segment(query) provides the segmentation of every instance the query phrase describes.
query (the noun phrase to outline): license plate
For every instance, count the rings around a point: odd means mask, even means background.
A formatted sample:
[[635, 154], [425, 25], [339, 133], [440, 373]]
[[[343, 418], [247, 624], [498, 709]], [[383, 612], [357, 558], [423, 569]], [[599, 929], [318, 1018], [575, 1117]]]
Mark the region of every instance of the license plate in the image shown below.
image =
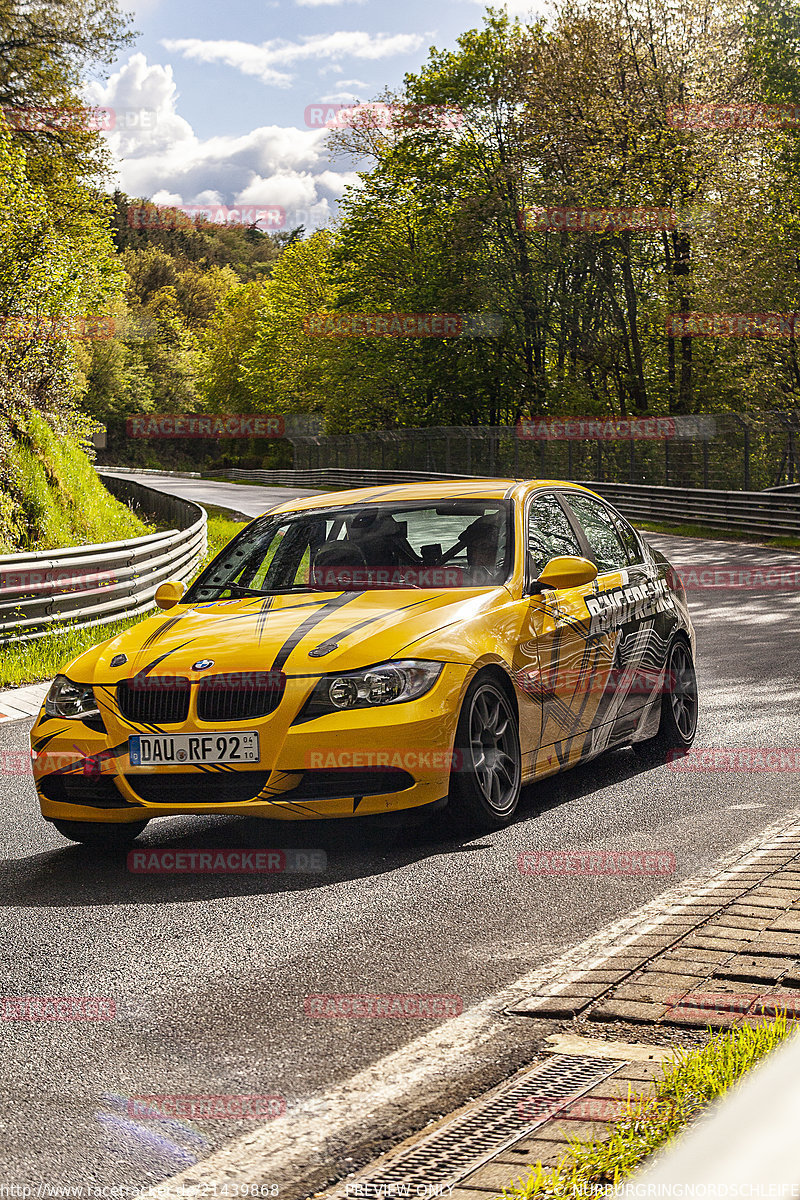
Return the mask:
[[139, 735], [128, 737], [130, 765], [136, 767], [214, 763], [251, 763], [260, 761], [259, 736], [258, 732], [240, 732], [235, 734], [215, 734], [191, 735], [187, 734], [165, 735]]

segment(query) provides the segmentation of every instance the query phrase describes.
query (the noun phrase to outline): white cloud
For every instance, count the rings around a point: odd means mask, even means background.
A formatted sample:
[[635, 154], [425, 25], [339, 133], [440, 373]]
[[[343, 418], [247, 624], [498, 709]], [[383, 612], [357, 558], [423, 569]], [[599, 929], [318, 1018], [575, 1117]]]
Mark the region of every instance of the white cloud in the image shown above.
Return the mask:
[[354, 92], [346, 90], [342, 90], [327, 94], [321, 97], [319, 104], [337, 104], [341, 103], [346, 104], [352, 103], [360, 100], [360, 96]]
[[372, 34], [362, 31], [339, 31], [331, 33], [310, 35], [297, 42], [276, 39], [259, 45], [237, 41], [189, 39], [168, 39], [162, 42], [166, 49], [183, 54], [187, 58], [206, 63], [221, 62], [238, 70], [243, 74], [257, 77], [266, 84], [277, 86], [288, 86], [292, 81], [292, 76], [275, 68], [311, 60], [335, 60], [346, 57], [370, 60], [376, 60], [414, 52], [426, 43], [426, 37], [420, 34]]
[[119, 119], [118, 127], [106, 135], [118, 166], [119, 186], [132, 197], [149, 197], [159, 204], [279, 205], [287, 210], [287, 228], [303, 223], [308, 228], [330, 224], [335, 215], [335, 204], [346, 184], [358, 181], [353, 171], [331, 171], [325, 129], [277, 126], [260, 126], [239, 136], [216, 136], [201, 140], [177, 111], [178, 93], [170, 66], [149, 64], [143, 54], [137, 53], [103, 85], [93, 84], [87, 91], [87, 102], [113, 111]]
[[352, 3], [363, 4], [366, 0], [295, 0], [295, 3], [299, 6], [312, 7], [333, 6], [345, 3]]

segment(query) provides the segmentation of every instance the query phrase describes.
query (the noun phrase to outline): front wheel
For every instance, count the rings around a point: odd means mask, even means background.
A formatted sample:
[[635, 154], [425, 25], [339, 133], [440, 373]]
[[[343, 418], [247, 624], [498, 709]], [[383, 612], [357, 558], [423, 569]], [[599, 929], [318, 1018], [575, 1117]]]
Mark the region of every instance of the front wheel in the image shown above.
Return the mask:
[[469, 688], [463, 703], [456, 732], [454, 757], [449, 794], [449, 806], [458, 823], [479, 832], [488, 832], [502, 828], [510, 823], [518, 804], [521, 787], [521, 760], [518, 724], [512, 703], [502, 689], [491, 679], [478, 677]]
[[633, 751], [645, 761], [654, 764], [666, 761], [674, 752], [687, 751], [694, 741], [698, 716], [698, 686], [691, 651], [687, 643], [680, 639], [673, 642], [668, 653], [664, 679], [664, 691], [661, 704], [661, 718], [657, 734], [652, 738], [633, 744]]
[[53, 824], [61, 835], [71, 841], [85, 844], [96, 848], [109, 849], [123, 848], [131, 844], [148, 824], [147, 820], [137, 822], [121, 823], [84, 822], [54, 819]]

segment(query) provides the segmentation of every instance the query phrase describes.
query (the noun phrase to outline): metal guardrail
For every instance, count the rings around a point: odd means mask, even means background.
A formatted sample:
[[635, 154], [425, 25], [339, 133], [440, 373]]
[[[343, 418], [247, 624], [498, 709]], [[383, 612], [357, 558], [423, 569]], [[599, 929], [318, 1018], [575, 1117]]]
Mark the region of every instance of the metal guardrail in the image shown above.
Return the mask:
[[155, 608], [154, 596], [159, 585], [168, 579], [189, 580], [207, 549], [207, 516], [201, 505], [163, 493], [134, 481], [103, 474], [103, 480], [109, 491], [128, 505], [160, 523], [168, 523], [175, 527], [136, 539], [0, 557], [0, 646], [5, 642], [34, 640], [63, 625], [78, 628], [101, 625]]
[[[750, 492], [681, 488], [576, 480], [607, 498], [630, 520], [671, 524], [691, 523], [722, 530], [736, 530], [764, 537], [800, 537], [800, 497], [797, 493], [776, 491]], [[324, 468], [317, 470], [229, 470], [224, 473], [227, 478], [272, 486], [289, 486], [334, 489], [420, 481], [483, 478], [475, 476], [397, 470]]]

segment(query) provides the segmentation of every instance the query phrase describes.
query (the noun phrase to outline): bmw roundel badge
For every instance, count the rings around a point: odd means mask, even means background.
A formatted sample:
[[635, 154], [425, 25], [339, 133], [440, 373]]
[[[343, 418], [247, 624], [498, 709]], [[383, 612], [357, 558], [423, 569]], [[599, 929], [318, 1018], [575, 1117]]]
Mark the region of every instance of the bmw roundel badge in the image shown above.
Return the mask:
[[194, 663], [191, 669], [200, 671], [208, 669], [214, 665], [214, 660], [206, 659], [201, 659]]

